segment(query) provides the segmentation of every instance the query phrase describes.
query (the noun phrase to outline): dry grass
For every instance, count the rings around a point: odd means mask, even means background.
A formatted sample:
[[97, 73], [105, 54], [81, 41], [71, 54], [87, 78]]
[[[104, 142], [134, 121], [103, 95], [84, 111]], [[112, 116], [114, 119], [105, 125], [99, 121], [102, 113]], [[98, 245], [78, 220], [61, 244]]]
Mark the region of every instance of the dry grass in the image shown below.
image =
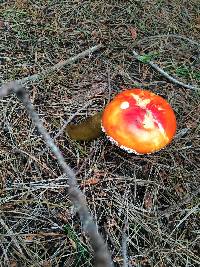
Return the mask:
[[[132, 56], [133, 42], [130, 32], [131, 27], [137, 29], [138, 40], [153, 35], [173, 33], [183, 35], [196, 41], [200, 41], [200, 8], [198, 0], [186, 1], [53, 1], [20, 1], [1, 1], [0, 10], [0, 77], [1, 83], [39, 72], [43, 69], [101, 42], [105, 44], [105, 49], [36, 83], [29, 88], [32, 101], [52, 136], [56, 135], [63, 123], [76, 113], [72, 121], [77, 121], [101, 109], [123, 86], [128, 88], [141, 84], [168, 99], [176, 112], [178, 125], [177, 138], [165, 149], [152, 155], [139, 156], [125, 153], [114, 146], [103, 137], [92, 142], [82, 143], [73, 142], [62, 135], [56, 139], [67, 161], [76, 172], [81, 187], [87, 198], [88, 204], [102, 234], [107, 242], [116, 266], [122, 266], [123, 261], [122, 244], [126, 240], [127, 254], [130, 266], [199, 266], [199, 248], [199, 168], [200, 138], [199, 133], [200, 93], [174, 86], [146, 64], [138, 63]], [[0, 120], [1, 212], [0, 225], [1, 229], [0, 258], [1, 266], [93, 266], [90, 244], [81, 231], [80, 222], [67, 196], [67, 180], [62, 174], [53, 156], [48, 150], [44, 154], [45, 145], [33, 126], [24, 109], [13, 95], [0, 101]], [[200, 73], [199, 48], [185, 41], [174, 38], [159, 37], [152, 39], [146, 39], [134, 47], [142, 55], [150, 54], [157, 64], [183, 82], [200, 87]], [[91, 178], [99, 178], [99, 183], [89, 186], [82, 182]], [[126, 237], [123, 229], [126, 223]]]

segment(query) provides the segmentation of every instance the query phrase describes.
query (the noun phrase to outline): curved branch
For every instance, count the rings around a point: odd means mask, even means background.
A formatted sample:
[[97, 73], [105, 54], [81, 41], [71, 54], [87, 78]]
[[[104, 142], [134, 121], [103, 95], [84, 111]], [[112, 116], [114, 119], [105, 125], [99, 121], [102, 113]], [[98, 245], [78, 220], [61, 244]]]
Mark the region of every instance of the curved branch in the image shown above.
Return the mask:
[[68, 183], [69, 187], [68, 192], [71, 200], [75, 206], [79, 214], [83, 227], [90, 239], [91, 245], [94, 251], [95, 263], [95, 267], [111, 267], [113, 266], [111, 258], [106, 245], [103, 239], [99, 233], [87, 206], [86, 200], [84, 195], [79, 189], [77, 184], [76, 177], [72, 169], [67, 165], [63, 156], [60, 150], [56, 145], [53, 140], [50, 136], [39, 117], [32, 104], [29, 97], [24, 88], [25, 84], [30, 81], [35, 81], [48, 74], [52, 72], [61, 68], [67, 64], [72, 63], [78, 59], [82, 58], [102, 47], [101, 45], [97, 45], [65, 61], [62, 61], [57, 64], [38, 74], [32, 75], [22, 79], [9, 82], [5, 84], [0, 87], [0, 97], [7, 96], [11, 93], [15, 93], [20, 100], [21, 100], [30, 116], [33, 122], [42, 136], [47, 145], [55, 156], [61, 168], [64, 173], [68, 178]]
[[145, 37], [135, 42], [136, 43], [138, 44], [150, 39], [163, 38], [167, 37], [166, 38], [170, 37], [180, 39], [187, 41], [193, 45], [195, 45], [199, 47], [200, 47], [200, 43], [197, 42], [191, 39], [184, 36], [179, 35], [175, 34], [160, 34], [162, 35], [157, 35], [153, 36]]
[[60, 150], [56, 145], [53, 140], [48, 133], [37, 113], [34, 108], [30, 100], [28, 95], [23, 87], [16, 92], [17, 97], [21, 100], [33, 122], [42, 136], [45, 142], [55, 156], [62, 170], [68, 178], [68, 182], [69, 188], [68, 190], [70, 199], [71, 199], [77, 210], [84, 228], [90, 239], [91, 245], [94, 251], [95, 261], [95, 267], [113, 267], [110, 255], [104, 242], [102, 237], [98, 232], [97, 227], [93, 220], [88, 208], [85, 197], [78, 187], [75, 175], [72, 169], [67, 165], [63, 156]]
[[[180, 81], [179, 81], [173, 77], [171, 76], [166, 72], [158, 66], [158, 65], [151, 61], [149, 61], [148, 64], [156, 70], [166, 78], [172, 82], [179, 85], [184, 87], [188, 89], [195, 90], [200, 90], [200, 88], [195, 87], [189, 84], [186, 84]], [[134, 50], [133, 49], [133, 53], [136, 59], [141, 62], [139, 58], [140, 58], [140, 55]]]
[[18, 80], [11, 81], [2, 85], [0, 88], [0, 97], [3, 97], [8, 95], [11, 93], [16, 92], [21, 89], [21, 87], [25, 85], [26, 83], [31, 82], [38, 80], [47, 75], [51, 73], [60, 69], [66, 65], [68, 65], [74, 62], [79, 59], [83, 58], [98, 50], [104, 46], [100, 44], [95, 46], [94, 46], [64, 61], [61, 61], [53, 66], [48, 68], [45, 70], [40, 72], [40, 73], [32, 75], [29, 76]]

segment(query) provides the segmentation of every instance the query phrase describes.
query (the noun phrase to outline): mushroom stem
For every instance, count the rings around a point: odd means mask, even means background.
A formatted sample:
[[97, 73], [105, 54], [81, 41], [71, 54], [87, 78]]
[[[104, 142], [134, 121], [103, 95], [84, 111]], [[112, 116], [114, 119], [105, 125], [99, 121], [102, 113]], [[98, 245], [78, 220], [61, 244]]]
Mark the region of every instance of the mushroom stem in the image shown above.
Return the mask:
[[102, 112], [99, 112], [94, 115], [87, 118], [83, 121], [78, 124], [71, 124], [67, 125], [66, 130], [66, 134], [72, 139], [78, 141], [86, 141], [93, 140], [99, 137], [102, 133], [101, 124]]

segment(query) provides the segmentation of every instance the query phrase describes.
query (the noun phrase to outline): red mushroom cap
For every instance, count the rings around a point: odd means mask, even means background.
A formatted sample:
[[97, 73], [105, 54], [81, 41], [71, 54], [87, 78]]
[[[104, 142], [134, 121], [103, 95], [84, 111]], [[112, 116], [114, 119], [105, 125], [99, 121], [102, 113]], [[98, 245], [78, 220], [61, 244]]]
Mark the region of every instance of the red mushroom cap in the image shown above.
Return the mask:
[[133, 152], [137, 154], [148, 154], [159, 150], [166, 146], [172, 140], [176, 130], [176, 118], [174, 112], [168, 102], [161, 97], [149, 91], [136, 88], [134, 89], [126, 90], [120, 93], [106, 106], [102, 116], [102, 128], [110, 140], [129, 152]]

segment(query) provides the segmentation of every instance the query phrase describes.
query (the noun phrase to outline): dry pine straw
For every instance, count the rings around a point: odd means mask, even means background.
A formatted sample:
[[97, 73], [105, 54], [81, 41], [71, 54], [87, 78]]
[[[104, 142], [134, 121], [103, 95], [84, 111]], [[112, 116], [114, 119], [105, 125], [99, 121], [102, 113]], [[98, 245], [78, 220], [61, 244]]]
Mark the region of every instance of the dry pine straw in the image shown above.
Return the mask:
[[[198, 23], [198, 1], [187, 2], [179, 1], [175, 4], [165, 3], [161, 1], [141, 1], [134, 4], [130, 1], [115, 3], [90, 1], [67, 3], [60, 1], [59, 3], [38, 1], [35, 5], [27, 1], [5, 1], [0, 7], [1, 47], [1, 64], [0, 68], [1, 80], [7, 81], [32, 74], [80, 52], [97, 43], [103, 42], [107, 48], [74, 64], [29, 87], [32, 101], [52, 136], [56, 134], [66, 120], [75, 113], [74, 122], [79, 120], [99, 110], [123, 87], [131, 87], [137, 83], [147, 84], [150, 89], [168, 99], [176, 112], [178, 124], [178, 135], [170, 146], [158, 153], [146, 156], [139, 156], [128, 154], [111, 145], [104, 137], [89, 143], [77, 143], [69, 140], [61, 134], [56, 141], [63, 153], [67, 162], [76, 171], [79, 183], [87, 198], [88, 204], [111, 251], [116, 266], [121, 266], [123, 261], [122, 244], [126, 239], [127, 258], [132, 266], [197, 266], [199, 261], [198, 242], [199, 219], [198, 214], [199, 163], [199, 124], [200, 102], [198, 93], [174, 86], [145, 64], [139, 63], [132, 58], [132, 42], [129, 27], [137, 28], [138, 39], [150, 35], [172, 33], [180, 34], [198, 40], [199, 36]], [[15, 97], [11, 96], [3, 99], [0, 104], [1, 136], [0, 140], [1, 188], [1, 266], [32, 266], [34, 261], [34, 266], [93, 266], [88, 239], [81, 231], [80, 222], [67, 196], [67, 179], [63, 177], [55, 159], [49, 151], [42, 153], [45, 145], [35, 129], [22, 106]], [[161, 67], [174, 74], [180, 66], [191, 66], [193, 73], [198, 71], [198, 52], [196, 47], [172, 38], [148, 40], [135, 48], [141, 53], [156, 52], [156, 61]], [[185, 82], [199, 85], [199, 80], [193, 76], [175, 76]], [[98, 92], [99, 85], [104, 88]]]

